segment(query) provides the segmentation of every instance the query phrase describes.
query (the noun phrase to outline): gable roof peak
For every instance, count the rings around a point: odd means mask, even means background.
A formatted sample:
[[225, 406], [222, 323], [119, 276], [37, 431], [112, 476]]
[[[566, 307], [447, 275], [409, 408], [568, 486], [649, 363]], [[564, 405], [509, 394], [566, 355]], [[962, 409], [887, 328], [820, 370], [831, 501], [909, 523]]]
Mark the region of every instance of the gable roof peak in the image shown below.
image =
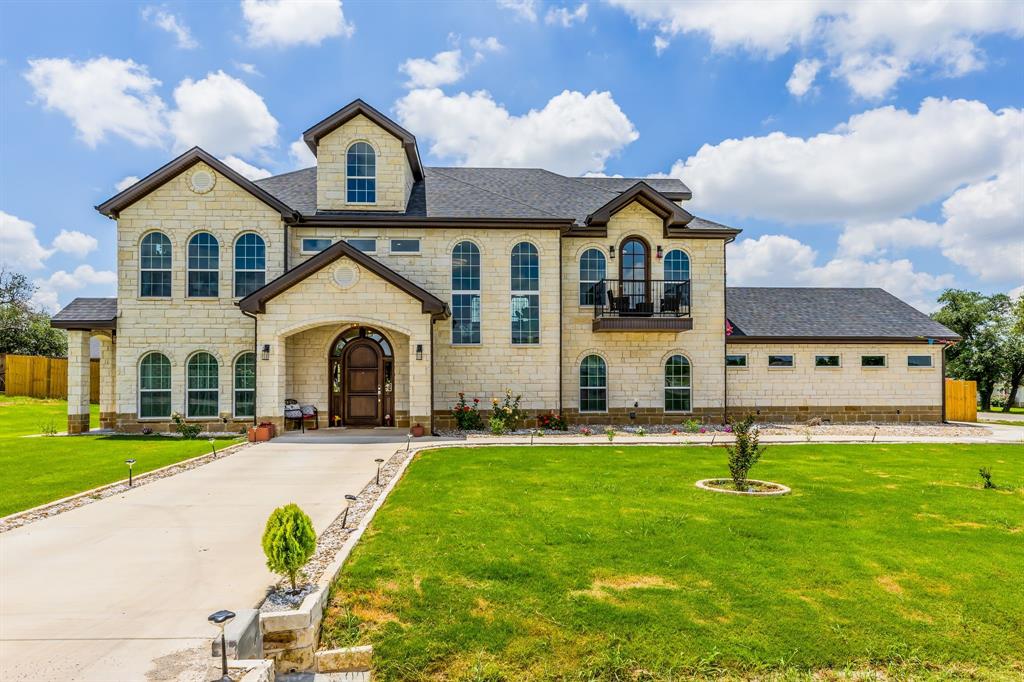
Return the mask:
[[665, 229], [684, 227], [693, 220], [693, 215], [653, 188], [643, 180], [639, 180], [632, 186], [619, 194], [586, 217], [586, 225], [593, 227], [605, 227], [612, 216], [635, 201], [663, 219]]

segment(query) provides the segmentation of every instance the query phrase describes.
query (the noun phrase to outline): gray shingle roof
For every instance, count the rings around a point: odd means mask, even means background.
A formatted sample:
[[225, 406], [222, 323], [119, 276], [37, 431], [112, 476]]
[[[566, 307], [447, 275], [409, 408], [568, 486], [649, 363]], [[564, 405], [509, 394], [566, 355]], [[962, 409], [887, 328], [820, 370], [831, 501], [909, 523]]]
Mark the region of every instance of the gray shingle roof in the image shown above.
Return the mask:
[[943, 338], [950, 339], [959, 338], [955, 333], [916, 309], [880, 288], [791, 288], [769, 287], [727, 287], [727, 316], [734, 328], [733, 336], [786, 337]]
[[52, 326], [59, 327], [66, 327], [83, 322], [95, 323], [99, 322], [114, 323], [117, 313], [117, 298], [83, 298], [75, 299], [64, 308], [51, 318]]
[[[583, 225], [587, 216], [638, 182], [638, 178], [587, 178], [563, 176], [543, 169], [515, 168], [426, 167], [423, 181], [415, 183], [405, 215], [432, 218], [478, 218], [482, 219], [521, 218], [573, 218], [578, 225]], [[316, 215], [316, 167], [255, 181], [257, 185], [272, 194], [292, 208], [306, 215]], [[643, 180], [659, 192], [684, 193], [690, 190], [678, 179], [653, 178]], [[705, 229], [724, 228], [719, 224], [696, 219], [700, 222], [690, 226]]]

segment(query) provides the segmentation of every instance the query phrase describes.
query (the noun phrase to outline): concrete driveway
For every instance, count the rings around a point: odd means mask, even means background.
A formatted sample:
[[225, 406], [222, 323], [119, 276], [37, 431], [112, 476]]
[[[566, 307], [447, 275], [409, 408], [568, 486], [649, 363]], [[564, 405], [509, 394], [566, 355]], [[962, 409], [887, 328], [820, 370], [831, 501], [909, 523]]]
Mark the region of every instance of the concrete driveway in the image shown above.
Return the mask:
[[405, 441], [401, 443], [267, 443], [249, 448], [216, 462], [0, 535], [0, 680], [71, 680], [110, 681], [202, 679], [209, 661], [209, 640], [217, 633], [204, 619], [218, 608], [253, 608], [275, 578], [265, 567], [260, 541], [266, 519], [274, 508], [293, 501], [309, 513], [319, 534], [343, 509], [345, 493], [357, 494], [376, 472], [375, 457], [388, 457]]

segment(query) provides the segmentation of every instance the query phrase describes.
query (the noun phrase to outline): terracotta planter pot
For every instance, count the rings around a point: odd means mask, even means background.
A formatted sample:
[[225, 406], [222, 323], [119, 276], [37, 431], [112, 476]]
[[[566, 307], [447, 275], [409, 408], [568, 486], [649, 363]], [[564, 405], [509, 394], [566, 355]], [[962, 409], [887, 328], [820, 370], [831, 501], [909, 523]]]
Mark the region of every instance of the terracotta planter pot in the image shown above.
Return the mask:
[[424, 426], [417, 424], [411, 427], [410, 431], [413, 437], [422, 437], [425, 432]]
[[261, 442], [268, 441], [274, 437], [274, 429], [272, 425], [268, 427], [250, 427], [248, 431], [248, 438], [249, 442]]

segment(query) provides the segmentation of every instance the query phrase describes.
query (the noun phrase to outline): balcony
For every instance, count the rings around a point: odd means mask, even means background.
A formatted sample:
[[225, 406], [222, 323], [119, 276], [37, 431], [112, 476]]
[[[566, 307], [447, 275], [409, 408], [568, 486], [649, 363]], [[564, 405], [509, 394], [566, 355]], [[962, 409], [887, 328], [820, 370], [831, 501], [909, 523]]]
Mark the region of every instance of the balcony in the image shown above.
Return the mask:
[[692, 318], [690, 314], [690, 281], [634, 280], [604, 279], [594, 285], [594, 312], [593, 331], [656, 331], [677, 332], [692, 330]]

